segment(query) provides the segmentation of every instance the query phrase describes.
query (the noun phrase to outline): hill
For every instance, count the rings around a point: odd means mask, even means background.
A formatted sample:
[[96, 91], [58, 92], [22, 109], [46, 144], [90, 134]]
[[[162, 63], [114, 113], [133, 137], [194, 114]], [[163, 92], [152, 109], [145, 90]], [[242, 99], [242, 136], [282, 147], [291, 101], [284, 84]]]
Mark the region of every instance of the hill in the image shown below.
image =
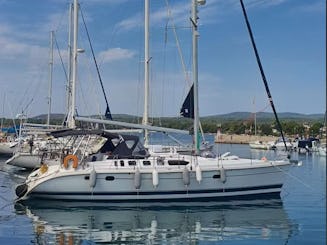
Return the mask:
[[[216, 121], [220, 121], [224, 122], [229, 121], [242, 121], [249, 120], [254, 118], [254, 114], [250, 112], [234, 112], [230, 113], [217, 115], [214, 115], [201, 117], [201, 120]], [[304, 122], [309, 121], [307, 122], [318, 121], [324, 121], [324, 114], [304, 114], [298, 113], [285, 112], [281, 113], [277, 113], [280, 120], [295, 120]], [[142, 117], [138, 116], [131, 115], [125, 114], [113, 114], [112, 116], [114, 120], [120, 121], [130, 121], [137, 122], [142, 121]], [[273, 113], [265, 112], [261, 112], [256, 114], [257, 121], [267, 121], [274, 120], [275, 118]], [[56, 120], [64, 120], [64, 114], [51, 114], [51, 119]], [[36, 120], [46, 120], [48, 114], [42, 114], [29, 119]], [[161, 119], [167, 120], [172, 119], [172, 120], [181, 119], [180, 117], [162, 117]], [[94, 117], [99, 117], [97, 116], [91, 116]], [[159, 119], [158, 117], [154, 119]]]

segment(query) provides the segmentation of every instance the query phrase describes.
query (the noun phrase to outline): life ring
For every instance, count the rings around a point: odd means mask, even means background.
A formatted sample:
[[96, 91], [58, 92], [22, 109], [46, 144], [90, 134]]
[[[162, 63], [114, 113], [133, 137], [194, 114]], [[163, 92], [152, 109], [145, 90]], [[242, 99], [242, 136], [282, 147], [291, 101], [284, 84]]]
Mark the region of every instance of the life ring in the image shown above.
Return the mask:
[[261, 160], [266, 161], [267, 161], [267, 158], [266, 157], [262, 157]]
[[70, 161], [74, 161], [73, 162], [72, 166], [75, 170], [78, 166], [78, 159], [76, 155], [75, 155], [69, 154], [71, 155], [68, 155], [64, 158], [63, 163], [64, 168], [66, 168], [67, 170]]

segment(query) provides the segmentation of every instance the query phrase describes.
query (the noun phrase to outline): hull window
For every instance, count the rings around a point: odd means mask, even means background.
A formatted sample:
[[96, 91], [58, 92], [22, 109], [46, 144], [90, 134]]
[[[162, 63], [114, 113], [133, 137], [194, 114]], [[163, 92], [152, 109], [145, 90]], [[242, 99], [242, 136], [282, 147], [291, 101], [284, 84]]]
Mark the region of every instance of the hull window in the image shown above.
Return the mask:
[[186, 165], [190, 163], [184, 160], [168, 160], [168, 164], [171, 165]]
[[151, 162], [149, 161], [143, 161], [143, 165], [146, 166], [151, 166]]
[[136, 165], [136, 161], [132, 160], [130, 161], [128, 161], [129, 166], [135, 166]]

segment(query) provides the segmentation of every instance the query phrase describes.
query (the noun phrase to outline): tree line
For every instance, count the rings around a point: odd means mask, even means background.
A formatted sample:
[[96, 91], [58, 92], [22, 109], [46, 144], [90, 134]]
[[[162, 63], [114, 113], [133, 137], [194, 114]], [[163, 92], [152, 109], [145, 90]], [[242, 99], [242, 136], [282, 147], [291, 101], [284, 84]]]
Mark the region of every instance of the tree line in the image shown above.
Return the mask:
[[[271, 120], [262, 121], [257, 124], [255, 129], [254, 121], [235, 120], [223, 121], [212, 119], [201, 119], [201, 124], [202, 128], [205, 133], [216, 133], [218, 128], [220, 129], [222, 133], [229, 134], [247, 134], [254, 135], [255, 131], [257, 135], [275, 135], [279, 137], [280, 133], [275, 121]], [[323, 126], [323, 120], [312, 121], [305, 124], [294, 119], [290, 119], [281, 121], [283, 131], [286, 135], [313, 136], [321, 135]], [[156, 118], [150, 119], [150, 124], [154, 126], [158, 126], [179, 129], [193, 131], [193, 120], [188, 118], [172, 118]], [[120, 118], [118, 117], [112, 119], [118, 121], [123, 121], [133, 123], [142, 123], [142, 117], [124, 117]], [[12, 119], [3, 119], [2, 127], [12, 127], [14, 123]], [[30, 118], [27, 122], [32, 123], [44, 124], [45, 123], [43, 119], [36, 119]], [[52, 119], [50, 124], [57, 125], [61, 125], [64, 119]], [[118, 127], [112, 126], [106, 126], [109, 129]], [[19, 122], [17, 119], [15, 123], [19, 127]], [[82, 125], [77, 122], [78, 127]]]

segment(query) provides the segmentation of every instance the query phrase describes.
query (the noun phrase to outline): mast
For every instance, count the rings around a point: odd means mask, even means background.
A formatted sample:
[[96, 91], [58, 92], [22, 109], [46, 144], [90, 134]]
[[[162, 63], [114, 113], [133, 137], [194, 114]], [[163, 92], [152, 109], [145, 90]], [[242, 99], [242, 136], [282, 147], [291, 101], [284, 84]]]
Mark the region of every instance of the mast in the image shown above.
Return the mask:
[[50, 51], [49, 68], [49, 83], [48, 100], [48, 110], [47, 121], [47, 125], [50, 125], [50, 117], [51, 111], [52, 93], [52, 84], [53, 66], [53, 43], [54, 31], [51, 31], [50, 34]]
[[72, 71], [71, 92], [71, 99], [70, 110], [68, 116], [68, 127], [71, 128], [75, 128], [75, 121], [74, 117], [75, 117], [76, 89], [77, 68], [77, 48], [78, 28], [78, 1], [74, 0], [73, 11], [73, 38], [72, 59]]
[[70, 117], [71, 117], [71, 90], [72, 92], [71, 88], [72, 80], [71, 82], [72, 66], [72, 42], [71, 38], [72, 34], [73, 13], [72, 15], [73, 9], [73, 5], [72, 2], [69, 6], [69, 17], [68, 24], [69, 22], [68, 31], [68, 68], [67, 87], [67, 98], [66, 105], [67, 115], [64, 123], [65, 123], [66, 126], [68, 126], [68, 122]]
[[192, 15], [191, 19], [192, 25], [192, 47], [193, 69], [193, 74], [194, 96], [194, 134], [195, 154], [198, 155], [199, 153], [199, 140], [198, 136], [199, 124], [199, 116], [198, 95], [198, 38], [199, 34], [197, 28], [198, 30], [198, 23], [197, 8], [200, 1], [196, 0], [192, 0]]
[[[149, 64], [150, 60], [149, 53], [149, 0], [145, 0], [145, 14], [144, 23], [145, 21], [144, 28], [145, 49], [144, 56], [144, 104], [143, 125], [148, 125], [148, 121], [149, 101]], [[144, 132], [144, 145], [148, 147], [149, 141], [149, 133], [147, 129], [145, 129]]]

